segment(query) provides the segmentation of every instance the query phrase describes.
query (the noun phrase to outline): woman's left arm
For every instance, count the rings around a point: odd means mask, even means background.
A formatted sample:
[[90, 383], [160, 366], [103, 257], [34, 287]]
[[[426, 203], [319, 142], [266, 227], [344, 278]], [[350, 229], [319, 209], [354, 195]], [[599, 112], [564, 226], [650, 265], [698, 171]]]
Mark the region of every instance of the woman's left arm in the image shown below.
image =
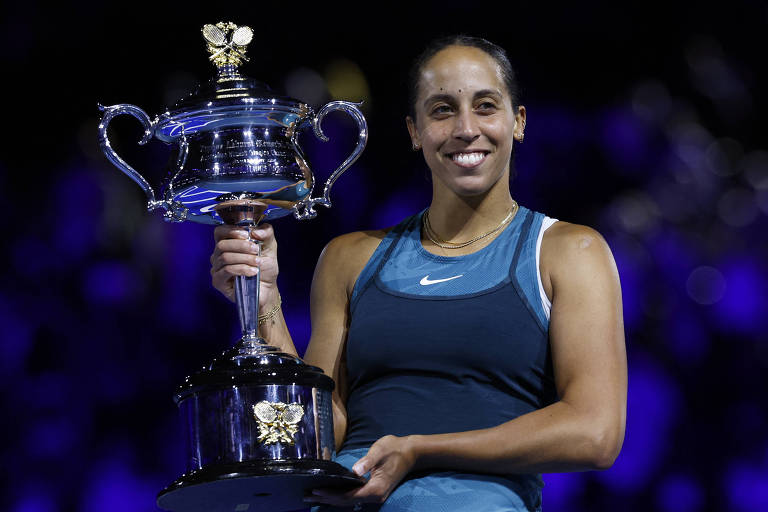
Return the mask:
[[620, 451], [624, 436], [626, 409], [627, 373], [620, 286], [615, 262], [605, 241], [597, 232], [588, 227], [559, 222], [547, 230], [543, 239], [541, 255], [541, 274], [545, 289], [552, 300], [549, 334], [555, 380], [559, 398], [557, 402], [492, 428], [456, 433], [399, 437], [387, 436], [374, 443], [369, 452], [356, 463], [354, 470], [361, 475], [370, 471], [371, 477], [367, 484], [342, 496], [327, 496], [335, 502], [383, 501], [408, 472], [421, 469], [444, 469], [497, 474], [577, 471], [610, 468]]

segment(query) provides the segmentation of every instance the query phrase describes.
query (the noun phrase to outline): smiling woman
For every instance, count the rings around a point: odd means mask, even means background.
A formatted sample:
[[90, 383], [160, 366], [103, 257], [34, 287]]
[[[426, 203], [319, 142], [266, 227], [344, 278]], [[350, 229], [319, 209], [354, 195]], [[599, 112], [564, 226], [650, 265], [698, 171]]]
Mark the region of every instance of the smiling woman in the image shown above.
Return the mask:
[[[494, 186], [504, 189], [508, 180], [513, 138], [521, 139], [525, 126], [526, 109], [514, 103], [505, 81], [501, 66], [486, 51], [470, 46], [454, 46], [438, 52], [422, 66], [415, 99], [416, 107], [406, 121], [414, 147], [422, 149], [427, 163], [438, 182], [461, 196], [473, 196], [486, 193]], [[508, 179], [500, 183], [502, 176]]]
[[[542, 508], [540, 473], [602, 469], [612, 465], [624, 438], [626, 399], [626, 368], [620, 286], [612, 255], [601, 235], [589, 228], [558, 221], [518, 205], [509, 192], [510, 164], [515, 141], [522, 142], [526, 119], [512, 69], [503, 50], [485, 40], [461, 36], [434, 42], [416, 61], [412, 75], [410, 111], [406, 121], [414, 149], [421, 150], [434, 179], [430, 207], [387, 230], [350, 233], [332, 240], [325, 248], [316, 268], [311, 295], [312, 333], [305, 359], [336, 379], [333, 402], [338, 461], [370, 479], [365, 485], [345, 493], [318, 489], [307, 499], [326, 511], [338, 507], [390, 511], [528, 511]], [[217, 227], [212, 272], [214, 286], [231, 298], [233, 276], [261, 271], [261, 307], [267, 314], [260, 333], [287, 352], [296, 352], [279, 307], [277, 247], [272, 227], [264, 224], [252, 233], [264, 242], [260, 257], [244, 231], [226, 226]]]

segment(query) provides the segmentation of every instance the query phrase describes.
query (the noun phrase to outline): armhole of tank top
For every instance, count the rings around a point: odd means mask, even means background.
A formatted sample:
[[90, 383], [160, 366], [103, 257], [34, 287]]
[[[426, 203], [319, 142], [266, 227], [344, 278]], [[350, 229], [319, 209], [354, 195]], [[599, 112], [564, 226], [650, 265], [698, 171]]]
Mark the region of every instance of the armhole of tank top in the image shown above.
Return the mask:
[[548, 322], [550, 318], [552, 304], [545, 292], [542, 281], [540, 267], [540, 258], [541, 246], [544, 232], [555, 223], [559, 220], [545, 216], [540, 227], [536, 243], [535, 259], [536, 263], [536, 268], [538, 288], [542, 307]]
[[367, 287], [372, 283], [388, 254], [403, 232], [412, 221], [415, 216], [407, 218], [393, 228], [379, 243], [366, 264], [358, 276], [353, 287], [352, 293], [350, 297], [349, 310], [353, 312], [359, 298]]
[[376, 269], [383, 255], [396, 238], [390, 236], [391, 232], [381, 240], [356, 279], [350, 298], [349, 307], [350, 311], [353, 311], [360, 296], [364, 290], [372, 281], [376, 274]]

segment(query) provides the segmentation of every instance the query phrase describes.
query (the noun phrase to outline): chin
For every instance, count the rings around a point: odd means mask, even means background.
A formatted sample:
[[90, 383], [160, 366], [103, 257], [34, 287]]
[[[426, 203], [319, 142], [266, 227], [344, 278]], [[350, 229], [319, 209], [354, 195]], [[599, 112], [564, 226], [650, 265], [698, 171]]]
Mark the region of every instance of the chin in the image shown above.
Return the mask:
[[498, 182], [489, 183], [487, 177], [469, 177], [469, 176], [458, 180], [451, 187], [456, 194], [463, 197], [474, 197], [483, 195], [491, 191]]

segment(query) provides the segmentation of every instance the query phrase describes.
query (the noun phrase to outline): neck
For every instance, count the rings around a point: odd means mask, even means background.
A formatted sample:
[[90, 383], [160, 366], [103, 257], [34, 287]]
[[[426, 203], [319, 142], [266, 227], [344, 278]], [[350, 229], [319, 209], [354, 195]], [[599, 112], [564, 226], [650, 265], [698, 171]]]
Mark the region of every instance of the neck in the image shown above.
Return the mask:
[[445, 240], [459, 242], [470, 239], [495, 227], [508, 215], [514, 204], [505, 180], [502, 186], [495, 186], [486, 193], [475, 196], [460, 196], [452, 192], [434, 190], [433, 199], [429, 209], [429, 218], [432, 227], [439, 236]]

